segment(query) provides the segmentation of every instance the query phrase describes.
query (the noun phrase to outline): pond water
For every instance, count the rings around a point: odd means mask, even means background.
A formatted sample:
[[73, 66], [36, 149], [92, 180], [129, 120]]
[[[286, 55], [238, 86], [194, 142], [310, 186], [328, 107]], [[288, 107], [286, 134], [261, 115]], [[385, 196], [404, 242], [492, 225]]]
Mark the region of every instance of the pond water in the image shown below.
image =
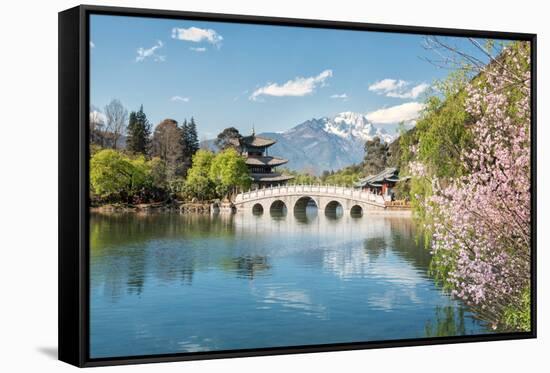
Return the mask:
[[142, 215], [133, 213], [108, 215], [92, 214], [90, 230], [90, 358], [254, 348], [354, 342], [487, 333], [486, 329], [459, 303], [437, 287], [428, 275], [429, 253], [418, 240], [415, 226], [410, 218], [377, 214], [354, 217], [347, 215], [325, 216], [308, 207], [307, 213], [271, 214], [200, 215], [163, 213]]

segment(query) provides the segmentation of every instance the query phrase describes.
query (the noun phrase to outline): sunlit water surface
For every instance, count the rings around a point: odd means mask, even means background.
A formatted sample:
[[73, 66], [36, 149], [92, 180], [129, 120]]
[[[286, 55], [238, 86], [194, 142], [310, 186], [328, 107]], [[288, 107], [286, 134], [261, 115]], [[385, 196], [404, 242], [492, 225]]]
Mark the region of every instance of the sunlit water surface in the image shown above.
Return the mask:
[[443, 292], [428, 275], [429, 253], [418, 240], [411, 218], [377, 215], [328, 217], [308, 207], [308, 212], [277, 217], [265, 212], [261, 216], [245, 213], [233, 215], [128, 214], [108, 215], [91, 214], [90, 354], [92, 358], [107, 357], [352, 342], [485, 333], [485, 328], [459, 303]]

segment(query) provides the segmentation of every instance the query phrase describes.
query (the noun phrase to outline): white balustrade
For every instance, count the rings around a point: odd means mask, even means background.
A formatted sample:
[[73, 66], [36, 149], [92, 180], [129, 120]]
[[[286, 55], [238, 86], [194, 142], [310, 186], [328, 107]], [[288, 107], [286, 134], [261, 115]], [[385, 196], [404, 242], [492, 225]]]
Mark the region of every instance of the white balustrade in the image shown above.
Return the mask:
[[261, 199], [267, 197], [291, 195], [292, 194], [311, 194], [329, 197], [333, 196], [335, 197], [340, 196], [366, 202], [382, 204], [384, 203], [384, 197], [362, 190], [358, 190], [353, 188], [334, 185], [295, 185], [273, 186], [266, 188], [251, 190], [238, 194], [235, 199], [236, 204], [249, 200]]

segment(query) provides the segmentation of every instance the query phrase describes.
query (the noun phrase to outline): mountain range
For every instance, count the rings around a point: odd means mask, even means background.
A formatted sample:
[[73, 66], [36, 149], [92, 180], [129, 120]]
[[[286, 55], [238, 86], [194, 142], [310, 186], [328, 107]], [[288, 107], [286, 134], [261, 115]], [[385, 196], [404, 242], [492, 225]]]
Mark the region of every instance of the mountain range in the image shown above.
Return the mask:
[[[269, 154], [290, 160], [284, 167], [294, 170], [318, 174], [325, 170], [337, 170], [350, 165], [361, 162], [364, 156], [364, 145], [367, 140], [371, 140], [375, 137], [379, 137], [383, 142], [390, 143], [398, 137], [397, 125], [376, 125], [370, 122], [363, 113], [343, 112], [331, 117], [313, 118], [282, 132], [264, 132], [257, 135], [270, 138], [278, 142], [269, 148]], [[208, 140], [208, 146], [213, 147], [213, 140]]]

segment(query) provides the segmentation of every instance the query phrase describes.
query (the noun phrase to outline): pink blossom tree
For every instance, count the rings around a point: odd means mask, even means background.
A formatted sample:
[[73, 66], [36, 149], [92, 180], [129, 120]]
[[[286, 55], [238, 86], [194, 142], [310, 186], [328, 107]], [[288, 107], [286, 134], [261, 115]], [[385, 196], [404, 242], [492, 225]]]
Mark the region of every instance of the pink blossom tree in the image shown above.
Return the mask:
[[[529, 301], [531, 253], [530, 249], [531, 181], [530, 127], [531, 121], [530, 98], [530, 50], [527, 43], [514, 43], [507, 48], [484, 69], [467, 87], [466, 109], [473, 119], [472, 123], [466, 124], [473, 135], [473, 146], [460, 154], [466, 170], [465, 176], [442, 182], [435, 177], [431, 178], [433, 195], [424, 202], [427, 227], [433, 234], [432, 240], [433, 266], [435, 272], [452, 290], [452, 294], [474, 308], [482, 319], [487, 320], [494, 329], [508, 330], [529, 329]], [[411, 172], [419, 177], [428, 177], [422, 164], [416, 162], [411, 164]]]

